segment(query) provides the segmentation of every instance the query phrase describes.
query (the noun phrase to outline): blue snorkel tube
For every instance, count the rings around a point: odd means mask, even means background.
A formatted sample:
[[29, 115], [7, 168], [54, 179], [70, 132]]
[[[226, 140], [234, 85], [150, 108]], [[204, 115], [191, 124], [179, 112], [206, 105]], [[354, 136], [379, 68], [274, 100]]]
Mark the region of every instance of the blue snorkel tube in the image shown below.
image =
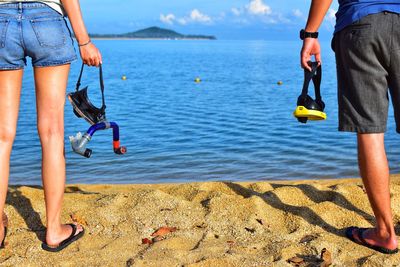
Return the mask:
[[114, 122], [102, 122], [92, 125], [84, 135], [80, 132], [74, 137], [70, 135], [70, 140], [72, 148], [74, 152], [87, 158], [90, 158], [92, 154], [92, 150], [86, 147], [91, 140], [95, 132], [100, 130], [104, 130], [112, 128], [113, 130], [113, 147], [114, 153], [121, 155], [127, 152], [126, 146], [120, 146], [119, 135], [119, 126]]
[[102, 71], [102, 67], [100, 64], [100, 84], [102, 95], [102, 107], [100, 108], [95, 107], [90, 101], [87, 94], [88, 87], [79, 90], [81, 83], [80, 83], [83, 72], [84, 65], [83, 63], [76, 87], [76, 91], [73, 93], [69, 93], [67, 96], [73, 107], [75, 115], [80, 118], [83, 118], [91, 124], [91, 126], [83, 136], [81, 132], [78, 132], [76, 136], [70, 136], [69, 138], [74, 152], [87, 158], [90, 158], [92, 154], [92, 149], [86, 148], [96, 131], [110, 129], [113, 129], [113, 147], [114, 153], [121, 155], [126, 153], [127, 151], [126, 147], [120, 146], [119, 133], [119, 125], [115, 122], [109, 122], [106, 120], [105, 111], [104, 87]]

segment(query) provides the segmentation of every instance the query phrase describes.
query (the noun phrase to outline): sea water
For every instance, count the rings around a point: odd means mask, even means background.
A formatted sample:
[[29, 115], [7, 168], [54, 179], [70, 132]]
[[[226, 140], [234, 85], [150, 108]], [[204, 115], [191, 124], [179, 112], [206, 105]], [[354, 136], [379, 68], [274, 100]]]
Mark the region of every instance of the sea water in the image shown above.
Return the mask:
[[[327, 120], [300, 124], [292, 115], [303, 84], [303, 72], [298, 61], [301, 42], [239, 41], [174, 41], [94, 40], [103, 55], [103, 68], [108, 119], [120, 125], [121, 144], [128, 148], [128, 153], [122, 156], [112, 153], [112, 130], [96, 132], [88, 147], [94, 151], [90, 160], [74, 153], [70, 147], [68, 136], [87, 131], [89, 124], [73, 114], [71, 105], [67, 101], [65, 108], [65, 144], [68, 183], [156, 183], [210, 181], [250, 181], [334, 178], [358, 176], [356, 145], [356, 136], [352, 133], [341, 133], [337, 131], [337, 118], [336, 73], [334, 55], [328, 43], [322, 43], [323, 63], [322, 96], [326, 104]], [[17, 135], [12, 154], [10, 184], [41, 184], [41, 150], [36, 128], [36, 114], [32, 68], [27, 66], [24, 78]], [[399, 138], [395, 131], [394, 118], [390, 109], [386, 146], [392, 172], [400, 172], [400, 153]], [[81, 84], [89, 86], [90, 99], [100, 107], [101, 101], [97, 68], [86, 68]], [[72, 65], [68, 91], [72, 92], [82, 63], [76, 61]], [[201, 83], [193, 82], [200, 77]]]

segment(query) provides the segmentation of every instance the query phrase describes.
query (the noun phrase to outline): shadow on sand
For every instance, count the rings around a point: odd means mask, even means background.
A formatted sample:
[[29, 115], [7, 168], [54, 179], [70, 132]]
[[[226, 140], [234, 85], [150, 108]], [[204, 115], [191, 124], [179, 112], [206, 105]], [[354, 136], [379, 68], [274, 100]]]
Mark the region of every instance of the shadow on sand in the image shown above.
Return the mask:
[[[331, 225], [325, 221], [311, 209], [305, 206], [295, 206], [283, 203], [273, 191], [268, 191], [264, 193], [259, 193], [253, 190], [244, 187], [238, 184], [229, 182], [225, 182], [226, 185], [239, 195], [248, 198], [254, 196], [258, 196], [266, 203], [272, 207], [292, 214], [302, 218], [310, 224], [312, 225], [319, 226], [328, 232], [343, 237], [344, 235], [344, 229], [339, 229]], [[273, 184], [270, 185], [275, 189], [285, 187], [294, 187], [299, 189], [310, 199], [316, 203], [319, 203], [329, 201], [340, 207], [359, 214], [372, 224], [374, 224], [374, 217], [355, 206], [339, 193], [329, 190], [325, 191], [317, 189], [311, 185], [304, 184], [298, 185], [291, 185]]]
[[[46, 228], [42, 221], [39, 213], [35, 211], [33, 207], [30, 199], [23, 195], [20, 189], [23, 186], [10, 186], [9, 190], [7, 195], [6, 204], [14, 207], [15, 209], [24, 220], [28, 228], [28, 231], [34, 232], [39, 240], [43, 242], [45, 241], [45, 234]], [[77, 193], [78, 194], [100, 194], [96, 192], [89, 192], [81, 190], [78, 186], [68, 186], [65, 190], [65, 194]], [[28, 188], [43, 190], [42, 186], [28, 186]], [[8, 219], [12, 222], [12, 217]], [[44, 202], [44, 196], [43, 199]]]

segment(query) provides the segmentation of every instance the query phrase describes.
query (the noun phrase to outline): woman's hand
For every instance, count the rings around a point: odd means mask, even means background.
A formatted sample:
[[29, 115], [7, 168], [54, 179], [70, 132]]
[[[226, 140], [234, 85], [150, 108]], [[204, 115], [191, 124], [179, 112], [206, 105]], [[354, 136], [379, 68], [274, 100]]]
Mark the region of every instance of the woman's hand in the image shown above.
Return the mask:
[[83, 63], [89, 66], [94, 66], [98, 67], [101, 63], [102, 65], [102, 57], [100, 52], [96, 46], [92, 43], [91, 42], [87, 44], [79, 47], [81, 59], [82, 59]]
[[311, 71], [311, 68], [308, 63], [313, 55], [315, 56], [315, 60], [317, 61], [319, 66], [321, 63], [321, 56], [320, 45], [318, 39], [314, 38], [305, 38], [303, 44], [303, 46], [301, 52], [301, 67]]
[[102, 58], [100, 53], [96, 46], [90, 42], [90, 39], [83, 20], [79, 2], [79, 0], [61, 0], [61, 1], [66, 12], [74, 32], [74, 34], [79, 45], [80, 54], [82, 59], [83, 63], [89, 66], [99, 66], [102, 62]]

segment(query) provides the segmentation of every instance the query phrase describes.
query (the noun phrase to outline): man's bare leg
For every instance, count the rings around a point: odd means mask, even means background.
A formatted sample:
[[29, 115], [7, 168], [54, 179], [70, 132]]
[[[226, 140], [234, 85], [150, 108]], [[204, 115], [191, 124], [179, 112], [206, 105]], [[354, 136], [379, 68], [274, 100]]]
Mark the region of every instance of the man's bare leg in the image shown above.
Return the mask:
[[[390, 199], [390, 191], [389, 168], [384, 145], [384, 133], [379, 133], [377, 134], [358, 134], [358, 157], [360, 172], [368, 197], [376, 219], [376, 227], [364, 232], [363, 238], [371, 245], [384, 247], [390, 249], [395, 249], [398, 245], [397, 238], [394, 229]], [[353, 235], [359, 242], [360, 240], [356, 233], [353, 232]]]

